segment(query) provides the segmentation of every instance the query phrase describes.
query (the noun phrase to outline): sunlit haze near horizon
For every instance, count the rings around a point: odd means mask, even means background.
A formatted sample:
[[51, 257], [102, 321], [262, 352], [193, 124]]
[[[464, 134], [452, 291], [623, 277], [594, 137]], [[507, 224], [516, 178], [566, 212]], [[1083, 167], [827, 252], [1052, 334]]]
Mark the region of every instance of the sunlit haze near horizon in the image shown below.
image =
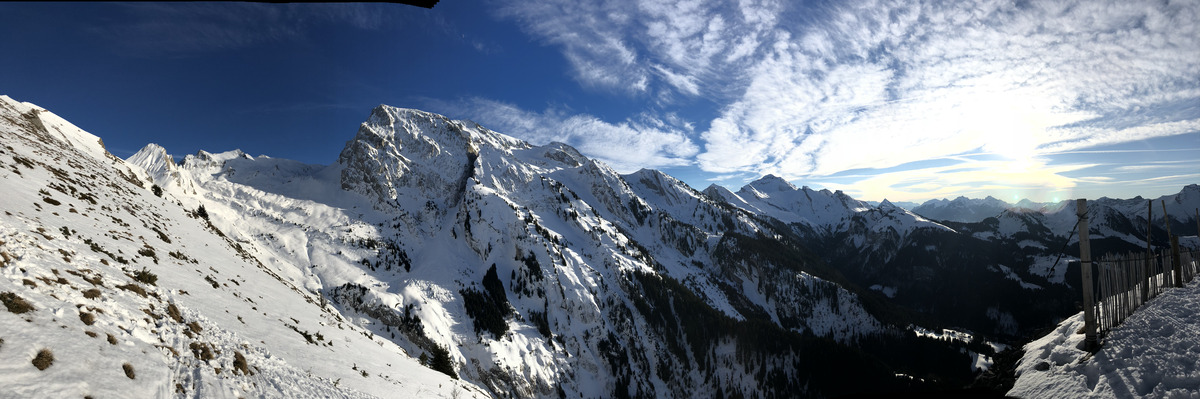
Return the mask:
[[1156, 196], [1174, 193], [1200, 179], [1200, 1], [825, 1], [449, 1], [430, 10], [397, 4], [152, 3], [0, 3], [0, 94], [42, 106], [101, 138], [116, 156], [127, 157], [151, 141], [176, 154], [233, 150], [329, 165], [376, 104], [415, 108], [464, 119], [535, 144], [563, 141], [625, 173], [652, 167], [677, 177], [698, 190], [715, 183], [734, 189], [769, 173], [798, 185], [842, 191], [861, 200], [919, 201], [962, 196], [1045, 202], [1077, 198]]

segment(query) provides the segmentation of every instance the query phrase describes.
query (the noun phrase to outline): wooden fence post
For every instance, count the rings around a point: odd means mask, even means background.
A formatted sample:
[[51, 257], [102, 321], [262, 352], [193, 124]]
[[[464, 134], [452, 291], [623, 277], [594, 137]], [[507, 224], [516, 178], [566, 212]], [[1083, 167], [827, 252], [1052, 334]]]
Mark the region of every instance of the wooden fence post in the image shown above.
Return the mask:
[[1172, 269], [1174, 276], [1174, 286], [1178, 288], [1183, 286], [1183, 274], [1181, 266], [1180, 251], [1179, 247], [1178, 236], [1172, 236], [1170, 240], [1171, 245]]
[[1093, 293], [1092, 264], [1090, 250], [1088, 219], [1086, 208], [1086, 199], [1077, 199], [1077, 208], [1080, 254], [1080, 264], [1082, 276], [1085, 324], [1085, 340], [1081, 349], [1091, 352], [1098, 349], [1095, 308]]
[[1152, 210], [1153, 201], [1148, 199], [1147, 227], [1146, 236], [1146, 251], [1144, 265], [1145, 272], [1143, 278], [1143, 282], [1146, 286], [1142, 293], [1142, 302], [1144, 303], [1154, 296], [1149, 291], [1154, 288], [1154, 283], [1148, 280], [1156, 278], [1151, 266], [1152, 258], [1152, 249], [1151, 245], [1152, 229]]
[[[1173, 236], [1171, 232], [1171, 227], [1169, 218], [1165, 206], [1165, 200], [1159, 201], [1163, 211], [1164, 224], [1165, 222], [1168, 241], [1168, 252], [1170, 249], [1170, 243], [1172, 240]], [[1164, 271], [1164, 275], [1170, 276], [1171, 280], [1163, 286], [1179, 286], [1178, 281], [1177, 282], [1179, 276], [1174, 273], [1173, 263], [1172, 265], [1172, 269]], [[1167, 267], [1165, 260], [1164, 262], [1164, 268]]]
[[1159, 202], [1163, 208], [1164, 220], [1167, 226], [1167, 232], [1170, 244], [1171, 264], [1171, 272], [1173, 284], [1174, 287], [1183, 287], [1183, 279], [1180, 260], [1179, 257], [1178, 238], [1171, 234], [1171, 226], [1165, 206], [1165, 199]]

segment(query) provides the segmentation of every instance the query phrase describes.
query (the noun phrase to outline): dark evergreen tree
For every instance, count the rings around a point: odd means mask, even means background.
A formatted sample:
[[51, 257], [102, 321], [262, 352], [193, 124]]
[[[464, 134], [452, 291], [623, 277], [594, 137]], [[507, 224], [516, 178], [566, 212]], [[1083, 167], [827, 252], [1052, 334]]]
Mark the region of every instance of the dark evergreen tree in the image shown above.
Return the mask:
[[443, 373], [455, 379], [459, 379], [454, 369], [453, 360], [450, 358], [449, 351], [440, 345], [436, 345], [432, 350], [433, 355], [430, 361], [430, 368]]
[[467, 314], [472, 318], [476, 334], [485, 331], [491, 332], [497, 340], [509, 330], [505, 319], [512, 311], [505, 290], [496, 270], [496, 266], [494, 263], [485, 274], [482, 282], [483, 292], [473, 288], [466, 288], [460, 291]]

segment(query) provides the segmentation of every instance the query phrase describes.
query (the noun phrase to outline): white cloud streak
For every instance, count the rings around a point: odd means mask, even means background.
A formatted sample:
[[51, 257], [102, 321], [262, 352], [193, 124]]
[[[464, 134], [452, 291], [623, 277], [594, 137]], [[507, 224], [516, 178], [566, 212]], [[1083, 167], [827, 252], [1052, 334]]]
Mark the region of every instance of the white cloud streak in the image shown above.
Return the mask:
[[562, 142], [573, 146], [586, 155], [603, 161], [621, 173], [630, 173], [642, 168], [656, 168], [687, 165], [692, 163], [691, 159], [700, 149], [688, 138], [690, 126], [672, 115], [664, 119], [644, 115], [639, 119], [610, 123], [590, 115], [569, 115], [559, 110], [551, 109], [541, 112], [526, 111], [510, 104], [484, 99], [467, 100], [460, 108], [475, 121], [496, 131], [522, 139], [541, 146], [550, 142]]
[[553, 0], [549, 1], [504, 1], [497, 12], [502, 17], [515, 19], [530, 34], [560, 48], [571, 67], [574, 76], [583, 86], [627, 93], [633, 95], [670, 100], [673, 95], [698, 96], [708, 92], [725, 93], [731, 85], [744, 78], [735, 72], [754, 63], [760, 46], [773, 32], [782, 3], [770, 0], [710, 1], [690, 0], [663, 1], [651, 0], [607, 1], [597, 0]]
[[[995, 195], [1006, 199], [1017, 198], [1028, 198], [1038, 201], [1049, 201], [1055, 198], [1072, 198], [1080, 179], [1068, 177], [1064, 174], [1098, 166], [1093, 164], [1050, 165], [1045, 159], [1012, 161], [970, 161], [953, 165], [875, 174], [856, 181], [852, 184], [825, 182], [820, 185], [833, 189], [840, 189], [855, 197], [879, 200], [886, 198], [895, 201], [920, 201], [932, 198], [952, 198], [962, 195], [973, 197]], [[1097, 180], [1108, 180], [1108, 177], [1098, 177]]]
[[[703, 171], [721, 174], [776, 174], [791, 179], [815, 179], [854, 169], [883, 169], [922, 160], [974, 153], [991, 153], [1036, 168], [1010, 184], [1033, 184], [1025, 177], [1036, 176], [1052, 187], [1067, 188], [1073, 180], [1040, 156], [1200, 131], [1200, 1], [1023, 1], [981, 0], [965, 2], [932, 1], [865, 0], [813, 5], [795, 3], [698, 1], [562, 2], [509, 2], [501, 14], [519, 19], [530, 33], [560, 47], [583, 84], [635, 94], [706, 96], [722, 104], [720, 112], [697, 137], [704, 147], [694, 158]], [[989, 186], [988, 182], [934, 167], [904, 175], [950, 173], [953, 177], [928, 179], [927, 183], [956, 188]], [[997, 169], [994, 173], [970, 172], [996, 179], [1014, 178]], [[863, 180], [864, 186], [897, 180], [894, 174], [887, 179]], [[976, 164], [985, 167], [1005, 168], [1000, 164]], [[670, 100], [658, 104], [669, 109]]]
[[[1122, 129], [1091, 128], [1086, 122], [1119, 118], [1122, 110], [1182, 98], [1196, 98], [1194, 86], [1200, 73], [1200, 44], [1196, 38], [1196, 7], [1083, 3], [1061, 8], [1058, 2], [1034, 2], [1023, 8], [1004, 2], [911, 4], [906, 2], [866, 1], [835, 11], [828, 22], [799, 28], [796, 40], [786, 36], [776, 44], [774, 53], [751, 72], [753, 81], [740, 99], [729, 105], [703, 137], [707, 144], [699, 164], [713, 172], [753, 171], [793, 177], [820, 176], [856, 168], [885, 168], [923, 159], [981, 150], [1025, 159], [1044, 151], [1058, 151], [1194, 132], [1200, 119], [1155, 123]], [[728, 149], [742, 146], [761, 150], [737, 158]]]

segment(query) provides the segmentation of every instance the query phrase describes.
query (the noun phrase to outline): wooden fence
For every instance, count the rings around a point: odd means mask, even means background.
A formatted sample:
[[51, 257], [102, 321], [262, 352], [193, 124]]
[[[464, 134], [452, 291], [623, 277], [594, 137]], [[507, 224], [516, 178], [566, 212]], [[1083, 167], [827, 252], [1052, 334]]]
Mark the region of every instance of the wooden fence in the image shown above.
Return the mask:
[[[1093, 351], [1099, 348], [1099, 339], [1121, 323], [1144, 304], [1169, 288], [1181, 287], [1190, 282], [1200, 273], [1200, 251], [1180, 252], [1178, 237], [1171, 235], [1169, 221], [1166, 228], [1171, 248], [1154, 251], [1148, 241], [1146, 253], [1121, 255], [1107, 254], [1098, 261], [1091, 261], [1086, 200], [1080, 199], [1077, 203], [1078, 228], [1080, 232], [1080, 261], [1072, 261], [1081, 266], [1086, 338], [1080, 349]], [[1197, 226], [1200, 231], [1200, 210], [1197, 210]], [[1164, 220], [1166, 207], [1163, 203]], [[1153, 202], [1148, 209], [1152, 212]], [[1148, 218], [1148, 225], [1153, 219]]]
[[1093, 289], [1095, 296], [1094, 312], [1097, 331], [1101, 338], [1126, 319], [1144, 304], [1169, 288], [1175, 287], [1177, 277], [1180, 285], [1191, 282], [1200, 270], [1200, 252], [1181, 252], [1178, 257], [1180, 266], [1178, 278], [1173, 267], [1175, 258], [1169, 250], [1162, 250], [1149, 257], [1144, 254], [1129, 254], [1121, 256], [1109, 254], [1092, 263]]

